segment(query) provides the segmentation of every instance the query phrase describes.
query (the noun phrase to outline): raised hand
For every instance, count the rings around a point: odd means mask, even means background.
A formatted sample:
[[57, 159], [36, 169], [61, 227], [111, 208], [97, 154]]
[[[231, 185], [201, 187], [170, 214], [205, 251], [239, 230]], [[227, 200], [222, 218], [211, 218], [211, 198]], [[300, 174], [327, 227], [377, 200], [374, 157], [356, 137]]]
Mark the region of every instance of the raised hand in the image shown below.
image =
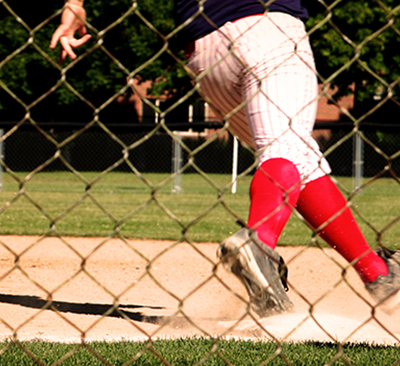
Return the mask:
[[[67, 55], [72, 59], [76, 59], [76, 55], [73, 50], [73, 49], [81, 46], [88, 41], [92, 37], [87, 33], [85, 25], [86, 12], [82, 5], [73, 4], [69, 3], [62, 13], [60, 26], [55, 31], [51, 39], [50, 48], [54, 49], [59, 41], [62, 47], [60, 63], [64, 61]], [[78, 39], [74, 37], [77, 31], [82, 37]]]

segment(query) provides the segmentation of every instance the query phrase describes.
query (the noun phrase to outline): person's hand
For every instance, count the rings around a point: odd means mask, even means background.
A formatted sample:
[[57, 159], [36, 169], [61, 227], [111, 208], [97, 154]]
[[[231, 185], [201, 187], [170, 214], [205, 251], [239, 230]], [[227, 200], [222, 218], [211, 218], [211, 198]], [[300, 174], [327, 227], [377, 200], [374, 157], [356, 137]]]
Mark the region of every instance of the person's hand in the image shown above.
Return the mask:
[[[67, 55], [73, 59], [77, 57], [73, 50], [73, 49], [81, 46], [91, 38], [92, 35], [86, 34], [86, 28], [84, 22], [86, 18], [86, 11], [81, 5], [69, 4], [64, 10], [61, 17], [61, 23], [54, 33], [51, 40], [50, 48], [54, 49], [59, 41], [62, 47], [60, 63], [64, 61]], [[82, 37], [78, 39], [75, 38], [75, 33], [77, 30]]]

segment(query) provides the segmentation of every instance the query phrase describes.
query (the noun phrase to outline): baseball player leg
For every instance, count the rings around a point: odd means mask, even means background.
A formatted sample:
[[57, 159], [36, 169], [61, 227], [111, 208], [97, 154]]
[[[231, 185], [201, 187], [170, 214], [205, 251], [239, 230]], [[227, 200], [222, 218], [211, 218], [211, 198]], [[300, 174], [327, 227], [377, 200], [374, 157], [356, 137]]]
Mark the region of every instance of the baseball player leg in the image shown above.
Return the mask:
[[305, 188], [301, 191], [297, 206], [297, 209], [307, 221], [329, 245], [336, 249], [348, 262], [352, 263], [355, 269], [365, 284], [368, 291], [385, 312], [392, 313], [400, 308], [400, 252], [379, 248], [376, 252], [371, 250], [359, 228], [351, 211], [347, 206], [347, 202], [337, 187], [327, 175], [306, 184]]
[[262, 163], [258, 170], [255, 172], [250, 189], [250, 196], [251, 204], [249, 212], [248, 227], [257, 231], [259, 239], [265, 244], [274, 249], [276, 246], [278, 239], [296, 204], [300, 193], [300, 177], [298, 171], [293, 163], [285, 159], [279, 158], [274, 159], [270, 159]]
[[387, 268], [384, 260], [371, 250], [369, 245], [366, 241], [351, 211], [347, 206], [347, 202], [337, 187], [327, 175], [306, 184], [305, 188], [301, 191], [297, 206], [297, 210], [314, 229], [318, 230], [319, 234], [328, 244], [334, 248], [349, 262], [355, 262], [354, 267], [364, 282], [374, 282], [379, 274], [387, 275]]
[[[272, 22], [267, 22], [267, 29], [273, 23], [278, 31], [285, 28], [286, 47], [269, 47], [264, 37], [258, 37], [261, 43], [257, 45], [257, 38], [243, 30], [251, 28], [259, 34], [260, 29], [250, 23], [256, 19], [240, 21], [223, 29], [233, 39], [239, 39], [233, 44], [234, 53], [226, 37], [216, 33], [199, 43], [200, 53], [194, 59], [192, 65], [199, 75], [204, 95], [223, 119], [229, 124], [230, 130], [239, 136], [241, 140], [257, 150], [260, 165], [269, 159], [284, 158], [294, 162], [305, 188], [301, 193], [298, 208], [310, 224], [316, 229], [324, 223], [313, 221], [312, 216], [324, 211], [321, 207], [321, 197], [313, 199], [309, 193], [322, 192], [324, 204], [328, 197], [332, 197], [332, 204], [324, 217], [328, 220], [345, 206], [345, 200], [325, 187], [334, 183], [326, 183], [326, 178], [320, 179], [331, 171], [311, 135], [315, 116], [317, 96], [315, 73], [312, 56], [306, 37], [299, 24], [283, 24], [297, 22], [282, 14], [270, 14]], [[399, 254], [386, 251], [368, 254], [369, 249], [353, 218], [349, 209], [345, 211], [325, 227], [322, 236], [350, 262], [356, 261], [356, 269], [363, 280], [367, 282], [367, 290], [381, 302], [394, 298], [400, 285], [400, 277]], [[225, 246], [220, 247], [220, 258], [224, 249], [236, 247], [240, 250], [246, 242], [239, 233], [224, 241]], [[260, 201], [260, 207], [266, 201], [254, 191], [262, 189], [263, 184], [254, 183], [251, 206], [257, 208], [256, 199]], [[247, 257], [234, 251], [230, 254], [236, 254], [236, 264], [243, 269], [247, 268], [242, 259]], [[336, 235], [344, 226], [352, 243], [343, 240]], [[263, 213], [256, 208], [257, 214], [250, 212], [249, 221], [258, 216], [254, 221], [261, 222]], [[275, 34], [272, 28], [265, 33], [271, 36], [267, 39], [279, 40], [279, 34]], [[242, 39], [237, 37], [242, 32], [248, 35], [249, 39]], [[335, 207], [334, 202], [344, 203]], [[209, 45], [216, 40], [214, 48]], [[256, 52], [265, 52], [259, 56]], [[287, 40], [292, 42], [291, 48]], [[279, 235], [279, 227], [275, 233]], [[257, 60], [262, 60], [261, 65]], [[262, 279], [257, 283], [263, 283]]]
[[[309, 141], [315, 116], [316, 90], [316, 80], [312, 56], [302, 22], [283, 14], [271, 14], [271, 19], [263, 17], [253, 17], [230, 24], [196, 42], [196, 50], [188, 64], [196, 74], [203, 94], [229, 125], [230, 129], [243, 141], [255, 146], [261, 166], [253, 179], [251, 190], [251, 206], [248, 226], [254, 226], [258, 233], [252, 234], [245, 228], [223, 242], [217, 253], [223, 263], [230, 263], [227, 267], [245, 283], [254, 308], [258, 312], [268, 306], [283, 312], [291, 306], [277, 306], [283, 303], [290, 303], [282, 290], [282, 284], [276, 280], [282, 273], [267, 259], [267, 255], [250, 246], [247, 238], [253, 238], [253, 242], [274, 248], [279, 236], [297, 200], [300, 188], [300, 181], [324, 174], [321, 170], [321, 155]], [[289, 29], [290, 34], [282, 33], [282, 29]], [[261, 286], [262, 291], [253, 291]]]

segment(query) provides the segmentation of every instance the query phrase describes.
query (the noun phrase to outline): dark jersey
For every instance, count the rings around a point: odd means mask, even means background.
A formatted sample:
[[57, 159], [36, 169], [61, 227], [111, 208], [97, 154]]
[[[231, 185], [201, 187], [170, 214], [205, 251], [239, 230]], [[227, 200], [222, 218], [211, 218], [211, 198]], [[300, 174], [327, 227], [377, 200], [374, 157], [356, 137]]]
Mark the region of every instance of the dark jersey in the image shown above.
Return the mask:
[[[189, 42], [209, 33], [228, 22], [236, 20], [250, 15], [261, 14], [265, 12], [264, 6], [257, 0], [206, 0], [204, 3], [204, 13], [211, 21], [212, 25], [201, 15], [198, 16], [191, 22], [185, 28], [181, 33], [183, 35], [184, 41]], [[306, 19], [308, 16], [307, 10], [301, 5], [301, 0], [276, 0], [267, 6], [269, 12], [281, 12], [289, 14], [299, 18]], [[175, 8], [177, 25], [180, 25], [193, 15], [199, 10], [199, 4], [198, 0], [175, 0]]]

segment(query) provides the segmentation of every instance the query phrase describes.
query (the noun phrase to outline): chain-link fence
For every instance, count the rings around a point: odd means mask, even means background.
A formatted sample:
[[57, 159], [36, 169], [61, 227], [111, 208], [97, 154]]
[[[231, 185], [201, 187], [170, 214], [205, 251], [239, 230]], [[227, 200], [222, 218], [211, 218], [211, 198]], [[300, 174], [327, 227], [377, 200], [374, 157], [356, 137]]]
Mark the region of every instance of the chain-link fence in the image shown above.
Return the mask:
[[[324, 130], [324, 134], [316, 137], [323, 153], [338, 143], [337, 147], [327, 155], [334, 176], [353, 177], [355, 173], [357, 141], [362, 144], [360, 148], [361, 177], [372, 177], [382, 173], [389, 162], [386, 157], [396, 153], [400, 138], [397, 125], [388, 125], [376, 123], [362, 124], [361, 134], [340, 143], [351, 131], [354, 125], [347, 123], [335, 122], [333, 123], [317, 123], [315, 131]], [[120, 158], [121, 146], [100, 128], [92, 129], [77, 137], [62, 149], [62, 153], [66, 160], [79, 171], [103, 171]], [[13, 171], [32, 171], [56, 151], [55, 145], [35, 129], [25, 129], [21, 128], [2, 143], [3, 162]], [[165, 131], [162, 130], [130, 152], [128, 160], [143, 173], [155, 172], [170, 173], [174, 171], [173, 167], [175, 158], [174, 141]], [[196, 165], [206, 173], [231, 174], [235, 152], [232, 136], [223, 136], [197, 153], [194, 159]], [[136, 125], [130, 126], [113, 124], [109, 128], [120, 140], [128, 146], [146, 137], [147, 131], [153, 129], [154, 125]], [[192, 132], [189, 137], [183, 133], [182, 141], [192, 152], [207, 141], [207, 136], [201, 136], [202, 132], [193, 132], [193, 127], [220, 130], [220, 123], [191, 124]], [[46, 126], [44, 130], [57, 141], [64, 141], [77, 130], [75, 124], [61, 123], [62, 126], [55, 124], [50, 128]], [[242, 173], [254, 164], [254, 155], [242, 145], [238, 145], [238, 160], [237, 173]], [[56, 160], [44, 168], [43, 171], [69, 171], [62, 162]], [[399, 160], [395, 158], [390, 161], [390, 168], [397, 177], [399, 173]], [[187, 164], [189, 151], [181, 152], [179, 168]], [[116, 166], [116, 171], [130, 171], [129, 165]], [[182, 134], [178, 129], [187, 128], [187, 124], [177, 124], [175, 134]], [[189, 166], [183, 173], [194, 173], [195, 169]], [[30, 141], [29, 148], [26, 148], [26, 141]], [[388, 176], [389, 172], [385, 172], [382, 176]], [[3, 135], [9, 129], [3, 129]], [[140, 130], [135, 134], [134, 130]]]
[[[77, 59], [58, 64], [59, 49], [51, 50], [48, 45], [63, 10], [62, 5], [48, 0], [41, 3], [0, 0], [1, 45], [0, 84], [1, 172], [16, 188], [2, 196], [0, 213], [6, 221], [17, 221], [21, 212], [33, 206], [38, 221], [45, 221], [46, 229], [38, 229], [35, 236], [27, 239], [3, 236], [0, 241], [0, 302], [4, 311], [0, 316], [2, 325], [0, 361], [15, 344], [23, 350], [32, 362], [46, 365], [22, 343], [27, 328], [38, 329], [30, 339], [40, 338], [51, 325], [39, 321], [41, 317], [54, 316], [58, 322], [56, 327], [71, 327], [79, 341], [101, 364], [115, 364], [99, 355], [86, 336], [102, 322], [111, 330], [120, 324], [108, 322], [114, 318], [126, 323], [147, 343], [135, 355], [127, 355], [122, 364], [134, 364], [146, 351], [154, 354], [162, 364], [172, 364], [152, 343], [156, 337], [185, 336], [183, 324], [196, 330], [189, 335], [203, 335], [214, 340], [211, 352], [192, 364], [207, 364], [215, 356], [223, 364], [232, 364], [219, 348], [219, 341], [237, 329], [239, 335], [265, 337], [281, 348], [308, 321], [322, 333], [321, 339], [337, 343], [337, 349], [327, 362], [332, 365], [337, 361], [352, 364], [342, 353], [342, 345], [364, 328], [382, 338], [389, 337], [397, 346], [400, 333], [388, 326], [398, 323], [392, 318], [386, 319], [366, 296], [363, 287], [349, 273], [351, 266], [326, 250], [316, 233], [310, 230], [300, 216], [295, 214], [300, 246], [287, 250], [289, 269], [310, 272], [311, 279], [288, 283], [306, 308], [304, 318], [287, 318], [278, 333], [269, 319], [262, 321], [253, 312], [242, 287], [220, 271], [221, 264], [215, 256], [215, 243], [202, 246], [191, 237], [192, 229], [220, 207], [231, 222], [244, 222], [246, 213], [236, 211], [236, 203], [227, 193], [234, 183], [246, 181], [255, 171], [257, 158], [253, 150], [244, 143], [236, 149], [233, 137], [204, 108], [190, 107], [198, 105], [197, 85], [192, 85], [186, 75], [186, 61], [175, 37], [185, 30], [173, 24], [173, 2], [115, 0], [111, 2], [89, 1], [85, 6], [88, 14], [87, 27], [93, 39], [78, 52]], [[325, 98], [340, 111], [340, 119], [315, 125], [315, 137], [332, 168], [332, 176], [356, 178], [354, 187], [342, 186], [364, 226], [374, 234], [373, 248], [380, 246], [386, 233], [395, 232], [400, 213], [392, 211], [377, 225], [370, 217], [371, 201], [361, 204], [354, 188], [380, 187], [382, 180], [399, 183], [400, 102], [398, 98], [400, 77], [400, 6], [393, 0], [339, 1], [307, 0], [310, 17], [306, 26], [315, 54], [321, 91], [319, 98]], [[147, 189], [140, 202], [125, 210], [120, 220], [114, 213], [107, 198], [98, 199], [95, 192], [102, 178], [113, 173], [126, 173], [139, 179]], [[96, 208], [112, 222], [108, 238], [98, 238], [94, 244], [82, 244], [64, 235], [60, 228], [65, 220], [73, 220], [86, 200], [91, 200]], [[151, 225], [140, 216], [151, 203], [178, 229], [174, 242], [159, 242], [155, 253], [149, 252], [149, 245], [124, 236], [122, 227], [129, 222]], [[175, 195], [172, 203], [158, 193], [180, 174], [195, 174], [213, 190], [215, 198], [186, 223], [185, 216], [190, 216], [188, 206], [195, 204]], [[84, 192], [62, 191], [71, 200], [65, 209], [56, 209], [57, 199], [52, 196], [49, 201], [30, 192], [30, 183], [42, 173], [68, 171], [84, 186]], [[351, 293], [360, 314], [357, 322], [351, 323], [340, 340], [330, 324], [319, 321], [317, 307], [334, 296], [345, 302], [344, 293]], [[188, 310], [191, 304], [216, 293], [221, 300], [223, 315], [202, 310], [202, 321]], [[337, 274], [331, 278], [297, 268], [296, 260], [307, 255], [312, 260], [335, 266]], [[37, 264], [53, 252], [61, 252], [63, 260], [56, 259], [62, 273], [65, 260], [73, 262], [75, 267], [61, 278], [45, 270], [52, 260], [36, 271]], [[258, 364], [269, 364], [278, 358], [287, 365], [295, 364], [281, 350], [268, 353]], [[231, 175], [234, 170], [236, 181], [219, 188], [211, 174]], [[161, 316], [133, 313], [129, 309], [136, 307], [159, 311], [166, 304], [171, 307]], [[146, 178], [146, 173], [168, 173], [168, 178], [157, 184]], [[101, 295], [89, 295], [89, 288], [95, 286], [110, 305], [84, 305], [101, 300]], [[128, 265], [128, 281], [120, 272], [107, 274], [105, 268], [117, 264], [122, 271]], [[341, 97], [351, 94], [355, 100], [351, 110], [340, 104]], [[61, 355], [52, 365], [61, 364], [77, 351], [71, 351]], [[175, 284], [157, 276], [164, 266]], [[172, 276], [179, 266], [187, 267], [182, 279]], [[97, 268], [94, 264], [101, 252], [107, 258]], [[96, 172], [94, 180], [84, 178], [84, 172]], [[74, 281], [80, 277], [85, 281], [80, 289]], [[223, 230], [210, 224], [207, 231]], [[313, 256], [315, 246], [323, 259]], [[18, 312], [19, 320], [12, 319], [12, 311]], [[318, 291], [309, 296], [307, 286]], [[195, 271], [197, 261], [205, 267]], [[215, 319], [224, 319], [219, 329]], [[77, 318], [64, 315], [75, 311]], [[56, 237], [57, 245], [46, 240]], [[96, 339], [107, 339], [102, 332]], [[244, 329], [247, 320], [253, 325]], [[314, 279], [321, 287], [309, 283]], [[235, 313], [236, 302], [241, 310]], [[377, 328], [368, 328], [372, 321]], [[55, 280], [51, 287], [46, 281]], [[68, 301], [56, 300], [64, 296]], [[162, 333], [169, 326], [170, 333]]]

